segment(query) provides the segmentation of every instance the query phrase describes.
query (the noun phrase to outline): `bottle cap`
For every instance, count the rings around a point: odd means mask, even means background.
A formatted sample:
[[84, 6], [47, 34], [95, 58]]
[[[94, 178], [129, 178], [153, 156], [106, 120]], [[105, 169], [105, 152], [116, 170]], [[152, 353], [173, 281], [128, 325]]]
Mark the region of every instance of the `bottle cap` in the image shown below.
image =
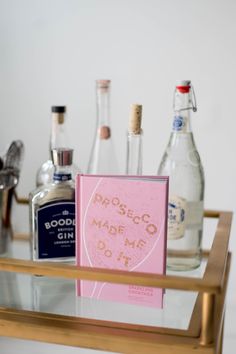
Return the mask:
[[52, 106], [51, 109], [52, 113], [65, 113], [66, 111], [66, 106]]
[[181, 93], [188, 93], [190, 91], [191, 85], [191, 81], [189, 80], [183, 80], [181, 81], [177, 84], [176, 89]]
[[109, 87], [111, 80], [98, 79], [100, 80], [96, 80], [96, 83], [97, 87], [101, 88], [106, 89]]
[[142, 130], [141, 128], [142, 114], [142, 105], [136, 104], [132, 104], [131, 107], [129, 123], [129, 129], [128, 127], [129, 132], [130, 132], [137, 135], [138, 134], [140, 134]]
[[73, 149], [67, 148], [54, 148], [56, 149], [52, 149], [52, 156], [53, 164], [59, 166], [67, 166], [72, 165], [73, 157]]

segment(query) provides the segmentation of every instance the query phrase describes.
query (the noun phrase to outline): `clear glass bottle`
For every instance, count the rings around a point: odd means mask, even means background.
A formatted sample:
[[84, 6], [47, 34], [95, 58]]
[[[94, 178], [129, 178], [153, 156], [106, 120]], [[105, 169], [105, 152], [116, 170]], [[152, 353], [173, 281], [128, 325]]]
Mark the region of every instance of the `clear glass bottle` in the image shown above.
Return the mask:
[[[66, 106], [51, 106], [51, 128], [49, 148], [50, 155], [48, 160], [41, 165], [37, 172], [36, 177], [36, 185], [37, 187], [51, 183], [53, 179], [54, 169], [54, 165], [52, 161], [51, 153], [52, 149], [59, 148], [68, 148], [71, 146], [68, 138], [66, 126]], [[72, 175], [73, 179], [79, 170], [75, 164], [73, 164], [72, 169]]]
[[129, 120], [129, 124], [127, 138], [127, 151], [126, 170], [126, 174], [131, 175], [142, 175], [142, 134], [143, 134], [141, 126], [142, 116], [142, 105], [134, 104], [131, 107]]
[[110, 120], [110, 80], [96, 80], [96, 97], [97, 119], [96, 129], [87, 171], [90, 174], [115, 174], [119, 173], [117, 159], [113, 142], [112, 138]]
[[194, 92], [190, 81], [182, 81], [176, 87], [174, 97], [174, 112], [175, 112], [171, 135], [158, 170], [158, 174], [170, 176], [169, 195], [167, 256], [167, 268], [174, 270], [188, 270], [196, 268], [200, 265], [201, 259], [201, 250], [203, 219], [204, 185], [204, 173], [200, 158], [196, 147], [191, 127], [190, 115], [191, 111], [196, 111], [196, 102]]
[[75, 256], [75, 187], [71, 172], [73, 150], [65, 148], [52, 149], [52, 155], [54, 166], [53, 182], [44, 186], [38, 188], [30, 194], [30, 211], [31, 233], [31, 242], [32, 256], [33, 260], [42, 261], [73, 261]]

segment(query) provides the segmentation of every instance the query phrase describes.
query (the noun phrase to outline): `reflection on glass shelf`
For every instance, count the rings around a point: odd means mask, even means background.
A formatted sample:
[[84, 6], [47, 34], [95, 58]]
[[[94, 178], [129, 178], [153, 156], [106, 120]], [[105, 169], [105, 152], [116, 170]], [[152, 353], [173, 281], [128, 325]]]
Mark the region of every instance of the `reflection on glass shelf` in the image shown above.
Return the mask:
[[[164, 309], [146, 307], [78, 297], [75, 291], [75, 281], [67, 279], [55, 278], [40, 276], [35, 276], [5, 272], [0, 272], [0, 306], [26, 310], [38, 311], [43, 312], [71, 316], [76, 316], [88, 318], [137, 324], [183, 329], [187, 329], [191, 317], [197, 294], [193, 292], [189, 292], [173, 290], [166, 290], [164, 297]], [[202, 265], [201, 270], [191, 272], [193, 277], [197, 273], [202, 273], [204, 267]]]
[[27, 240], [14, 240], [14, 242], [11, 238], [11, 235], [8, 233], [6, 241], [6, 247], [5, 252], [0, 254], [0, 257], [9, 258], [16, 258], [20, 259], [29, 260], [31, 259], [30, 254], [30, 242]]
[[[4, 307], [43, 312], [62, 315], [73, 316], [119, 322], [182, 329], [187, 329], [192, 313], [195, 304], [197, 293], [188, 291], [166, 290], [164, 297], [164, 308], [162, 309], [131, 305], [99, 300], [95, 299], [83, 298], [76, 296], [74, 280], [39, 276], [35, 276], [6, 272], [0, 272], [0, 306]], [[29, 242], [17, 240], [13, 242], [9, 242], [8, 252], [1, 256], [25, 259], [30, 259], [30, 251]], [[206, 266], [206, 261], [204, 260], [200, 268], [192, 271], [184, 272], [173, 272], [168, 271], [168, 274], [177, 276], [202, 277]], [[212, 231], [212, 237], [215, 232]]]
[[[187, 329], [188, 327], [197, 296], [197, 292], [171, 290], [167, 289], [164, 296], [164, 304], [163, 309], [148, 307], [138, 306], [94, 299], [78, 297], [76, 297], [76, 312], [77, 316], [96, 319], [113, 321], [147, 325], [152, 326], [181, 329]], [[202, 277], [206, 266], [206, 261], [203, 261], [200, 267], [196, 270], [185, 272], [173, 272], [168, 271], [168, 274], [174, 275], [194, 277]]]
[[[125, 304], [86, 298], [77, 297], [76, 302], [76, 310], [77, 316], [96, 319], [145, 325], [163, 327], [183, 329], [187, 329], [196, 298], [196, 294], [192, 292], [172, 291], [167, 290], [165, 296], [164, 305], [163, 309], [138, 306], [134, 305]], [[182, 316], [179, 316], [180, 310], [180, 304], [183, 304], [181, 311]]]
[[40, 276], [31, 276], [32, 304], [33, 310], [43, 312], [59, 314], [62, 314], [70, 316], [75, 316], [75, 282], [72, 280], [66, 280], [59, 278], [51, 278]]
[[21, 309], [22, 307], [21, 301], [19, 293], [19, 289], [18, 285], [17, 276], [15, 273], [4, 272], [0, 272], [0, 302], [1, 306], [8, 307], [18, 308]]

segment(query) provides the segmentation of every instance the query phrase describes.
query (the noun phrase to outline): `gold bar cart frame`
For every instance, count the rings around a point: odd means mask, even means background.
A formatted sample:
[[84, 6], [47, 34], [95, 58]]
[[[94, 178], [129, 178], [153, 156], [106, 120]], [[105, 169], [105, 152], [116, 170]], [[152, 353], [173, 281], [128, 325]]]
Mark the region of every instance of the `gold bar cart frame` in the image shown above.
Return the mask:
[[204, 214], [205, 218], [219, 218], [211, 250], [203, 252], [208, 259], [205, 272], [202, 278], [196, 278], [167, 275], [163, 276], [143, 273], [106, 270], [94, 268], [79, 267], [56, 263], [45, 263], [16, 259], [0, 258], [0, 270], [12, 272], [42, 275], [72, 279], [79, 279], [137, 285], [189, 291], [196, 291], [198, 295], [190, 321], [188, 329], [184, 330], [142, 325], [138, 325], [52, 314], [0, 307], [0, 335], [24, 339], [33, 340], [121, 353], [161, 353], [190, 354], [194, 353], [207, 354], [220, 354], [222, 350], [222, 342], [224, 322], [225, 300], [230, 267], [231, 255], [228, 248], [232, 218], [232, 212], [206, 210]]

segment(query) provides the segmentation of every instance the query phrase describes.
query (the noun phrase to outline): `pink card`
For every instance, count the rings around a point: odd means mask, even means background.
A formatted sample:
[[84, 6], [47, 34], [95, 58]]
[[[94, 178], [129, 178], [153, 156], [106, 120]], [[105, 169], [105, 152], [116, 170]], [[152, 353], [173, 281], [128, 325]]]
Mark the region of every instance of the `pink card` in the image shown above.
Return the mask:
[[[77, 265], [109, 269], [114, 269], [159, 274], [164, 274], [166, 267], [167, 212], [168, 200], [168, 177], [150, 176], [114, 176], [78, 175], [76, 182], [76, 261]], [[123, 302], [133, 304], [140, 304], [146, 306], [163, 307], [163, 289], [154, 288], [131, 285], [125, 285], [87, 281], [77, 281], [77, 294], [81, 296], [106, 300]]]

